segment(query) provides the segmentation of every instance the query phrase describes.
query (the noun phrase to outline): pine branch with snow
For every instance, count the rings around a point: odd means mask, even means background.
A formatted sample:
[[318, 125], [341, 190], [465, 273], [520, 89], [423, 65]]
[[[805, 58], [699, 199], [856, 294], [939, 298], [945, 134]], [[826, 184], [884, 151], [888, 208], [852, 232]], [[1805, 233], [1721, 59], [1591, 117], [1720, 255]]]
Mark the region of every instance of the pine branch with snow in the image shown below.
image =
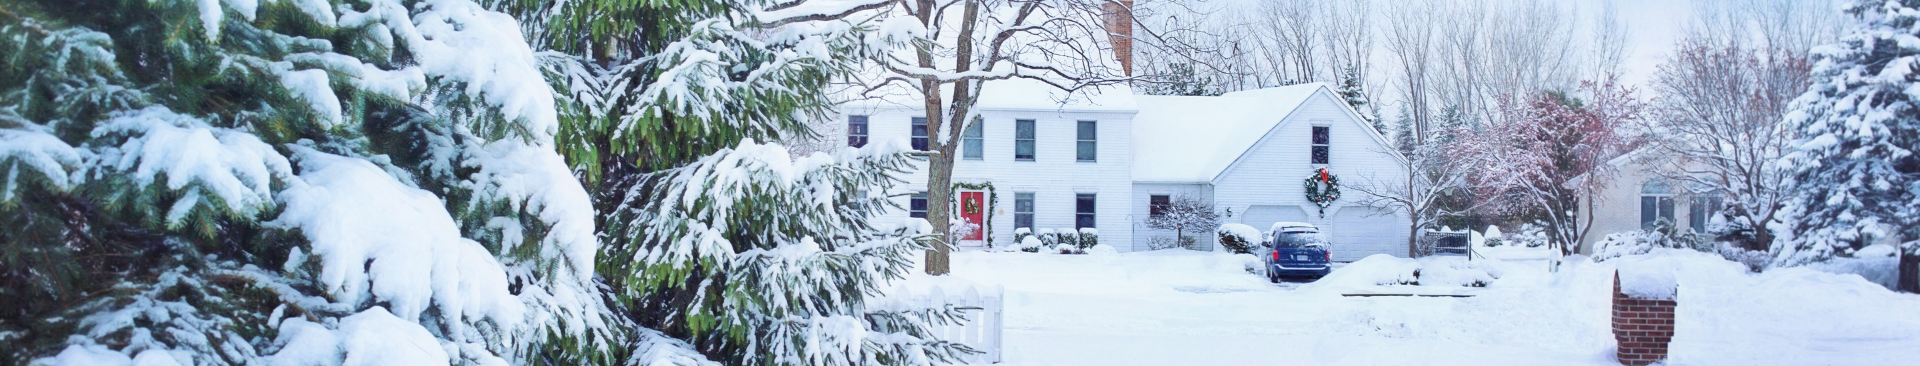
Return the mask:
[[1857, 1], [1847, 6], [1847, 12], [1861, 21], [1837, 43], [1817, 47], [1813, 49], [1812, 87], [1789, 106], [1783, 126], [1801, 137], [1779, 162], [1792, 174], [1786, 189], [1789, 193], [1782, 238], [1773, 244], [1775, 266], [1798, 266], [1847, 256], [1880, 237], [1904, 242], [1900, 289], [1920, 292], [1920, 240], [1920, 182], [1920, 156], [1915, 156], [1913, 147], [1920, 146], [1920, 110], [1914, 109], [1915, 98], [1907, 92], [1915, 84], [1912, 72], [1916, 59], [1912, 55], [1920, 36], [1910, 25], [1920, 20], [1920, 9], [1908, 2]]

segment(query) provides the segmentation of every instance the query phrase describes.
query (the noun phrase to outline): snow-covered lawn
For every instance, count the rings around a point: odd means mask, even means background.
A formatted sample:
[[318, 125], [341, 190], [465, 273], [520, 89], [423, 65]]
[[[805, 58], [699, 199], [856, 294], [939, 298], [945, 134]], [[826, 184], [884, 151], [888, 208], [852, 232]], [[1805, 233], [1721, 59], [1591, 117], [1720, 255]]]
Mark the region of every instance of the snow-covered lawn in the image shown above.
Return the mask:
[[[1216, 365], [1239, 364], [1411, 365], [1616, 365], [1608, 319], [1613, 263], [1571, 262], [1560, 275], [1550, 274], [1542, 261], [1494, 261], [1474, 264], [1500, 277], [1486, 288], [1365, 285], [1383, 268], [1401, 265], [1438, 265], [1392, 258], [1355, 262], [1319, 284], [1271, 284], [1243, 269], [1248, 256], [1171, 250], [1103, 255], [962, 252], [953, 256], [953, 278], [1006, 289], [1004, 365]], [[1680, 309], [1671, 365], [1839, 364], [1844, 365], [1902, 364], [1920, 359], [1920, 296], [1895, 294], [1856, 277], [1793, 269], [1750, 276], [1730, 262], [1682, 253]], [[1342, 293], [1406, 293], [1410, 292], [1469, 294], [1473, 297], [1346, 297]], [[915, 277], [916, 283], [951, 282]]]

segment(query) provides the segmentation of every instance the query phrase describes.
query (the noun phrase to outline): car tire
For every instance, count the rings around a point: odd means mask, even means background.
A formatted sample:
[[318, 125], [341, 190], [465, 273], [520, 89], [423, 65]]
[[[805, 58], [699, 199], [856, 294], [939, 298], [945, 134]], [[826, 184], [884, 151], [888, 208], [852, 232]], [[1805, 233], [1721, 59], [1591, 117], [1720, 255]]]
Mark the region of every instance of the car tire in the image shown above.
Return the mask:
[[1276, 283], [1280, 282], [1278, 274], [1270, 269], [1269, 268], [1268, 278], [1271, 283]]

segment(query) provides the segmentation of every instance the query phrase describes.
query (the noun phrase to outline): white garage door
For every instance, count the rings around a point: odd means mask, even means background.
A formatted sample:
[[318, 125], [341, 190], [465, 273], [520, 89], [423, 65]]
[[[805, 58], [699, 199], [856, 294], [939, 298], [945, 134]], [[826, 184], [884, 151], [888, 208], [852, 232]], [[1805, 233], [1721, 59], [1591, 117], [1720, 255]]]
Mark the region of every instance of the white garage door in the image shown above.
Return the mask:
[[1241, 215], [1241, 223], [1251, 226], [1264, 232], [1275, 222], [1309, 222], [1307, 214], [1299, 206], [1287, 205], [1256, 205], [1248, 208], [1246, 212]]
[[1402, 218], [1391, 215], [1387, 215], [1375, 209], [1360, 207], [1346, 207], [1331, 215], [1331, 228], [1322, 228], [1325, 230], [1330, 229], [1329, 239], [1334, 243], [1334, 261], [1351, 261], [1360, 259], [1370, 255], [1383, 253], [1403, 257], [1407, 256], [1406, 249], [1407, 225]]

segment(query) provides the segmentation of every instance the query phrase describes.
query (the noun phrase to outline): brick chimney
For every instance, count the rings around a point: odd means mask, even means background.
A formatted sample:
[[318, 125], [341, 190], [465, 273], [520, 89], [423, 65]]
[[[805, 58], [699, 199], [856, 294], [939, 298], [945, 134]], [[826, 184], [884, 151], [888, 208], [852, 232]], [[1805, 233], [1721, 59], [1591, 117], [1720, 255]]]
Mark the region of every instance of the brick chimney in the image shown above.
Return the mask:
[[1132, 76], [1132, 62], [1133, 18], [1131, 12], [1134, 2], [1133, 0], [1110, 0], [1103, 5], [1106, 30], [1109, 35], [1111, 44], [1116, 58], [1121, 64], [1126, 75]]

